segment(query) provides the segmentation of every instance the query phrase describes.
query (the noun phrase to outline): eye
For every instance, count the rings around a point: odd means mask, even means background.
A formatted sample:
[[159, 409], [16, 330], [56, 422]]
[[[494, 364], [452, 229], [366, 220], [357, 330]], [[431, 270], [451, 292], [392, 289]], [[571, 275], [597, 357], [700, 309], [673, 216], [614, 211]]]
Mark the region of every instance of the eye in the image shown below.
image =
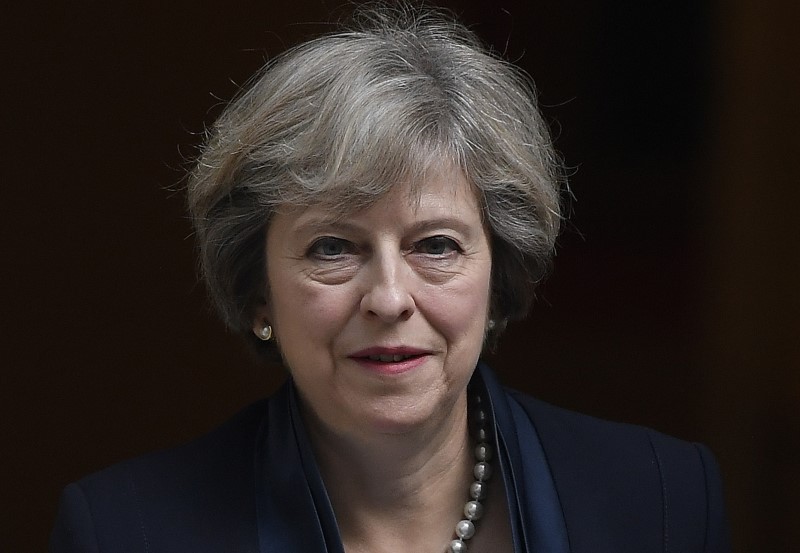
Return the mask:
[[436, 256], [444, 256], [452, 253], [461, 251], [457, 243], [452, 239], [441, 235], [437, 235], [421, 240], [415, 245], [415, 249], [419, 252], [424, 254]]
[[308, 253], [311, 256], [323, 259], [337, 258], [353, 251], [352, 244], [343, 239], [332, 237], [323, 237], [316, 240], [311, 246]]

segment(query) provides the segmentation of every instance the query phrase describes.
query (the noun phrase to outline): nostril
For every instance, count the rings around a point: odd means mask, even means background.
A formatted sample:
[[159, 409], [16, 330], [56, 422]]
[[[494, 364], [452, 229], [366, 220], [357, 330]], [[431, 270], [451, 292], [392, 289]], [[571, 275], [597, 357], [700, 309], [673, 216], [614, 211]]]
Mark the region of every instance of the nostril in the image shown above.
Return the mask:
[[361, 301], [362, 312], [366, 315], [390, 322], [409, 319], [415, 310], [415, 304], [409, 285], [411, 283], [405, 260], [393, 251], [383, 251], [377, 254], [372, 258], [368, 268], [363, 274], [365, 287]]
[[407, 293], [396, 289], [392, 290], [384, 288], [376, 288], [364, 295], [361, 301], [361, 309], [365, 314], [385, 320], [393, 321], [398, 320], [405, 320], [411, 317], [415, 309], [413, 298]]

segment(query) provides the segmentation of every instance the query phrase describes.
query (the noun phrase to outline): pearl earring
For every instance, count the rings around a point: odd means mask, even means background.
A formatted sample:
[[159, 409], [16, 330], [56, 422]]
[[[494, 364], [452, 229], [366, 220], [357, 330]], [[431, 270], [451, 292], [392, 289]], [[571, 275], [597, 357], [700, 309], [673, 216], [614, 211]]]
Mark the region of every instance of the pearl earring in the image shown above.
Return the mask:
[[266, 324], [256, 333], [259, 339], [263, 341], [270, 341], [273, 335], [273, 330], [270, 324]]

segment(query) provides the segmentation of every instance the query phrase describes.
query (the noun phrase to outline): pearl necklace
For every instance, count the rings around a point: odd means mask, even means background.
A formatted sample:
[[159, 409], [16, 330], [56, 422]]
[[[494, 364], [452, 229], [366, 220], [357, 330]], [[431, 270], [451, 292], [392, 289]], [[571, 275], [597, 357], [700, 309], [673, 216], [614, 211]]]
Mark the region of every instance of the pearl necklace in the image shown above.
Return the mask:
[[470, 417], [473, 428], [473, 438], [477, 444], [474, 450], [474, 454], [476, 462], [473, 469], [475, 480], [469, 487], [469, 498], [464, 507], [464, 513], [465, 519], [459, 521], [455, 528], [456, 539], [451, 541], [447, 550], [448, 553], [465, 553], [467, 549], [466, 541], [470, 540], [475, 534], [475, 522], [482, 517], [484, 509], [482, 502], [486, 499], [488, 490], [486, 482], [491, 475], [491, 468], [489, 462], [492, 456], [492, 447], [488, 444], [489, 434], [487, 429], [488, 417], [483, 405], [483, 399], [478, 393], [471, 395]]

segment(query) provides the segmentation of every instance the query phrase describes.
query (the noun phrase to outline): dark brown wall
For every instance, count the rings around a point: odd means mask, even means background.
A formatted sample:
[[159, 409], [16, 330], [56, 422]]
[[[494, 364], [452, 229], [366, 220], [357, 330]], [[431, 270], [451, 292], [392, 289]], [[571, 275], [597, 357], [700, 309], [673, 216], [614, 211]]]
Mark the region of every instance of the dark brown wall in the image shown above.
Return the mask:
[[[790, 551], [800, 540], [800, 488], [795, 473], [800, 463], [800, 341], [798, 184], [798, 36], [791, 27], [800, 19], [796, 4], [788, 0], [708, 2], [684, 0], [660, 4], [633, 0], [456, 2], [449, 4], [488, 41], [534, 75], [560, 150], [573, 170], [572, 220], [561, 241], [555, 269], [529, 322], [512, 328], [492, 361], [506, 381], [554, 403], [600, 416], [649, 425], [678, 436], [711, 444], [724, 470], [737, 551]], [[274, 389], [282, 377], [281, 368], [256, 366], [210, 314], [194, 272], [193, 246], [180, 195], [172, 192], [204, 126], [238, 87], [267, 57], [321, 30], [335, 5], [317, 0], [271, 5], [265, 2], [95, 2], [28, 4], [5, 16], [2, 145], [3, 324], [0, 551], [43, 551], [61, 487], [82, 475], [129, 456], [184, 441], [214, 426], [240, 407]]]

